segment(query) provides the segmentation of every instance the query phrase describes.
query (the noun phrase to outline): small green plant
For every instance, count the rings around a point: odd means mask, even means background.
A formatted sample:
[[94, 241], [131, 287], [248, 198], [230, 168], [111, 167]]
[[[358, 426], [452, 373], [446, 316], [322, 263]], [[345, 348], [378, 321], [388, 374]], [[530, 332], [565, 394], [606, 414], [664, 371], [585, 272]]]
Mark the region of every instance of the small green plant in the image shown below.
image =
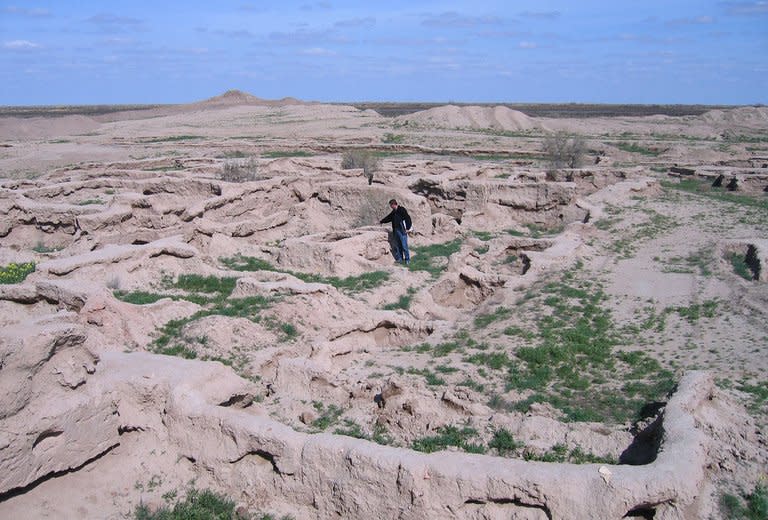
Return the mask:
[[523, 446], [522, 444], [517, 442], [509, 431], [503, 428], [502, 428], [495, 431], [491, 440], [488, 444], [488, 448], [495, 449], [500, 456], [508, 456]]
[[401, 134], [386, 133], [382, 138], [382, 142], [386, 144], [399, 144], [403, 142], [405, 138], [405, 135]]
[[59, 247], [51, 247], [47, 246], [41, 242], [38, 242], [36, 246], [33, 249], [34, 252], [42, 254], [46, 254], [56, 252], [62, 249]]
[[98, 198], [93, 198], [95, 199], [87, 199], [80, 201], [75, 204], [79, 205], [88, 205], [105, 204], [103, 203], [105, 202]]
[[318, 430], [323, 431], [336, 424], [343, 413], [343, 410], [337, 406], [333, 404], [330, 405], [326, 408], [322, 402], [314, 401], [313, 406], [320, 415], [317, 419], [313, 421], [312, 426]]
[[24, 263], [11, 263], [0, 268], [0, 284], [16, 284], [25, 280], [28, 275], [35, 271], [36, 265], [34, 262], [28, 262]]
[[728, 259], [735, 273], [742, 278], [746, 280], [753, 280], [754, 276], [747, 263], [746, 263], [744, 255], [734, 252], [733, 252], [728, 255]]
[[363, 431], [360, 425], [353, 421], [348, 419], [343, 420], [344, 426], [336, 428], [334, 431], [335, 434], [348, 436], [360, 439], [366, 439], [367, 437]]

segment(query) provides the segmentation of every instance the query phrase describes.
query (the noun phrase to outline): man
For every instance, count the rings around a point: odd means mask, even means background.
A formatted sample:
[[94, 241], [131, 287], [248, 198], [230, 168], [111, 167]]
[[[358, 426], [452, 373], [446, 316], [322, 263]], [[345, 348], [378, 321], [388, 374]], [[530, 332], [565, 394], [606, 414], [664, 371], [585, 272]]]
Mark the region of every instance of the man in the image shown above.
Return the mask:
[[390, 199], [389, 204], [392, 211], [380, 221], [381, 225], [391, 221], [393, 233], [393, 253], [395, 258], [398, 263], [404, 262], [407, 266], [410, 262], [410, 258], [407, 240], [407, 232], [411, 230], [412, 226], [412, 222], [408, 213], [404, 207], [398, 205], [398, 202], [394, 199]]

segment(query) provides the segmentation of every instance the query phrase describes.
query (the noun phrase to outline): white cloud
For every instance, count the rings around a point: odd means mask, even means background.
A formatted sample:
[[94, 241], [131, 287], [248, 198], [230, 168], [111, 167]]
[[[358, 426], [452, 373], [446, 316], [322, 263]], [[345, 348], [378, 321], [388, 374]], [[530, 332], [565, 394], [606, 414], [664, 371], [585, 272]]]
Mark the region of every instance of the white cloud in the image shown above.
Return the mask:
[[706, 25], [714, 23], [714, 18], [710, 16], [697, 16], [699, 17], [684, 18], [674, 19], [666, 23], [669, 25]]
[[51, 16], [50, 10], [39, 8], [25, 8], [14, 6], [8, 6], [2, 10], [7, 13], [31, 17], [47, 17]]
[[320, 47], [313, 47], [311, 48], [303, 49], [300, 54], [315, 56], [332, 56], [336, 55], [336, 52], [332, 50]]
[[724, 6], [729, 15], [743, 15], [764, 14], [768, 13], [768, 1], [758, 1], [756, 2], [721, 2], [720, 5]]
[[538, 47], [538, 45], [534, 42], [526, 41], [522, 41], [517, 45], [521, 48], [526, 49], [533, 49]]
[[27, 40], [14, 40], [10, 41], [3, 42], [3, 48], [10, 50], [30, 50], [37, 49], [41, 48], [41, 45]]

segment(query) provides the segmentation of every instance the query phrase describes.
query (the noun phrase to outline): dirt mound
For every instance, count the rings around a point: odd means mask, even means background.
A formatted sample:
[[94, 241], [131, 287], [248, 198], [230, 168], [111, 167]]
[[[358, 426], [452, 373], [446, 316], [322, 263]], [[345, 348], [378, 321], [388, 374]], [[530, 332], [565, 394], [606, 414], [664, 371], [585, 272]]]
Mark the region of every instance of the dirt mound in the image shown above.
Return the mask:
[[301, 101], [291, 97], [287, 97], [277, 100], [266, 100], [245, 92], [236, 89], [232, 89], [221, 94], [197, 103], [193, 103], [192, 106], [197, 107], [225, 107], [245, 105], [272, 106], [277, 106], [302, 104]]
[[493, 129], [511, 131], [534, 129], [539, 126], [533, 119], [521, 112], [502, 106], [491, 107], [446, 105], [395, 118], [399, 122], [403, 123], [407, 122], [420, 125], [453, 128]]
[[715, 125], [729, 125], [768, 128], [768, 107], [742, 107], [730, 110], [713, 110], [705, 113], [700, 117], [704, 122]]

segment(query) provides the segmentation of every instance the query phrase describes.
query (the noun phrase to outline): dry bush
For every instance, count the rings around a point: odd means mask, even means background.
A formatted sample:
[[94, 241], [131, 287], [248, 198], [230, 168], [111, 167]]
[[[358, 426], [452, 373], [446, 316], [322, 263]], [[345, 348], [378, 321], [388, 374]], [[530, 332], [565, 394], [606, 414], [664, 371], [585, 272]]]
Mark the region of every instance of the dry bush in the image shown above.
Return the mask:
[[369, 186], [373, 181], [374, 173], [380, 168], [380, 159], [369, 150], [348, 150], [343, 154], [341, 165], [342, 169], [349, 169], [362, 168], [365, 176], [367, 177]]
[[252, 157], [247, 157], [249, 158], [228, 160], [224, 163], [220, 177], [221, 179], [227, 182], [234, 182], [239, 183], [252, 181], [257, 179], [257, 174], [258, 166], [256, 160]]
[[550, 171], [555, 171], [562, 168], [577, 168], [581, 166], [586, 152], [586, 143], [583, 137], [579, 136], [573, 136], [564, 131], [560, 131], [547, 137], [544, 142], [543, 149], [544, 154], [550, 166]]

